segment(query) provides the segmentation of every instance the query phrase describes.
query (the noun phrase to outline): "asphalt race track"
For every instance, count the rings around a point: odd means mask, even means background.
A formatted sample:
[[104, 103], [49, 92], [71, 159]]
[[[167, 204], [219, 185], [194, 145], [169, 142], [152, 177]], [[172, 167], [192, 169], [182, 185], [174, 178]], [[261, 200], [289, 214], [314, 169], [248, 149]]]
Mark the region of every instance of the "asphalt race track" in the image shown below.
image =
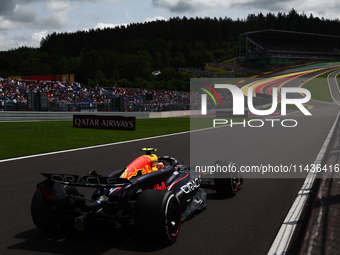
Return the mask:
[[[141, 243], [131, 230], [120, 232], [114, 230], [110, 225], [79, 233], [70, 233], [64, 236], [44, 233], [34, 227], [30, 214], [30, 203], [37, 183], [43, 180], [39, 172], [85, 174], [92, 169], [96, 169], [98, 173], [105, 174], [113, 170], [123, 168], [133, 159], [140, 155], [139, 148], [148, 146], [158, 148], [158, 155], [170, 155], [184, 160], [185, 165], [190, 163], [190, 133], [184, 133], [165, 137], [63, 153], [10, 161], [0, 162], [1, 178], [2, 209], [0, 213], [1, 234], [0, 241], [0, 254], [94, 254], [143, 254], [147, 253], [166, 254], [266, 254], [274, 239], [304, 180], [303, 178], [284, 178], [280, 179], [266, 178], [258, 178], [246, 179], [243, 187], [233, 199], [219, 199], [212, 190], [208, 195], [208, 206], [206, 210], [183, 223], [177, 242], [169, 247]], [[256, 164], [262, 162], [277, 164], [288, 164], [298, 162], [305, 164], [313, 163], [339, 111], [339, 107], [335, 104], [310, 101], [314, 108], [310, 110], [314, 118], [309, 118], [298, 112], [289, 116], [300, 123], [296, 129], [287, 131], [282, 128], [262, 128], [245, 132], [245, 128], [241, 127], [234, 128], [224, 127], [218, 129], [227, 137], [230, 145], [225, 148], [228, 156], [239, 164]], [[210, 137], [209, 130], [201, 131], [204, 137]], [[297, 86], [300, 84], [292, 82], [284, 86]]]

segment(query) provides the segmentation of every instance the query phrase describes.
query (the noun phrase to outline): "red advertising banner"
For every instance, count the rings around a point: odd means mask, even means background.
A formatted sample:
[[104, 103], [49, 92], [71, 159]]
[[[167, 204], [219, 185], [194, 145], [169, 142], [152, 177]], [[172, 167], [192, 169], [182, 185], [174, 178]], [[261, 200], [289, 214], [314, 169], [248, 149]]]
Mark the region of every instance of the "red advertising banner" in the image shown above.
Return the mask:
[[135, 130], [136, 128], [136, 117], [111, 116], [89, 115], [73, 115], [73, 127], [84, 128], [104, 129], [123, 130]]

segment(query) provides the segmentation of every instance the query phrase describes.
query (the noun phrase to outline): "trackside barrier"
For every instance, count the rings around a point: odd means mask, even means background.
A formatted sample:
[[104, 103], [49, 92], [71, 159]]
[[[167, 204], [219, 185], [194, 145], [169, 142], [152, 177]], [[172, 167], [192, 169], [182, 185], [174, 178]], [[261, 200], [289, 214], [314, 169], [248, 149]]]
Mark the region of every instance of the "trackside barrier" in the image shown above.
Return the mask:
[[55, 120], [73, 120], [73, 114], [82, 115], [94, 115], [111, 116], [115, 116], [136, 117], [137, 119], [148, 118], [159, 118], [178, 117], [194, 115], [200, 114], [200, 111], [192, 110], [193, 111], [187, 110], [183, 111], [179, 111], [159, 112], [16, 112], [12, 111], [8, 112], [0, 112], [0, 121], [32, 121]]

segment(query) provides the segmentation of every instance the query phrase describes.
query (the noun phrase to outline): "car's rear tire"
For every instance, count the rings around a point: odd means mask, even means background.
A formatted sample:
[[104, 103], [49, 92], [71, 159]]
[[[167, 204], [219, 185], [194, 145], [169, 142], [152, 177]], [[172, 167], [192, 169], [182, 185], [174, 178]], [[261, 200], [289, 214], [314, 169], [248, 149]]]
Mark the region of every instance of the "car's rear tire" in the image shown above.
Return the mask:
[[221, 175], [214, 178], [215, 188], [216, 191], [219, 197], [226, 198], [235, 196], [238, 185], [238, 180], [237, 173], [229, 170], [237, 169], [236, 168], [236, 166], [234, 162], [230, 161], [220, 161], [216, 162], [221, 166], [225, 166], [228, 167], [229, 171], [225, 173], [221, 173]]
[[138, 197], [135, 207], [135, 223], [138, 235], [143, 241], [152, 242], [156, 242], [169, 245], [175, 242], [180, 230], [181, 222], [181, 215], [180, 202], [173, 192], [166, 190], [145, 190]]
[[[49, 202], [44, 199], [40, 191], [36, 190], [33, 196], [31, 204], [31, 216], [34, 223], [36, 227], [46, 232], [55, 232], [60, 231], [63, 226], [65, 222], [65, 218], [63, 215], [59, 215], [57, 210], [54, 210], [49, 203]], [[79, 191], [75, 187], [67, 186], [65, 189], [66, 194], [70, 194], [79, 195]]]

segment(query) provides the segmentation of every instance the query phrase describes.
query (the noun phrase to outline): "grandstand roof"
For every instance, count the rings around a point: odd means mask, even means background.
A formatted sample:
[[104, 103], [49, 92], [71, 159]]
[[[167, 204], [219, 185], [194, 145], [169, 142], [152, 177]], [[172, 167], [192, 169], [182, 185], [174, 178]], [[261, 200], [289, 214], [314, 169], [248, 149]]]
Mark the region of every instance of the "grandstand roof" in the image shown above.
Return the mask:
[[340, 40], [340, 36], [332, 35], [321, 34], [309, 33], [292, 31], [280, 30], [272, 29], [268, 29], [266, 30], [262, 30], [247, 32], [239, 35], [241, 36], [245, 36], [252, 35], [258, 37], [272, 37], [285, 39], [300, 40], [309, 40], [313, 38], [314, 40], [316, 39], [321, 41], [328, 40]]

